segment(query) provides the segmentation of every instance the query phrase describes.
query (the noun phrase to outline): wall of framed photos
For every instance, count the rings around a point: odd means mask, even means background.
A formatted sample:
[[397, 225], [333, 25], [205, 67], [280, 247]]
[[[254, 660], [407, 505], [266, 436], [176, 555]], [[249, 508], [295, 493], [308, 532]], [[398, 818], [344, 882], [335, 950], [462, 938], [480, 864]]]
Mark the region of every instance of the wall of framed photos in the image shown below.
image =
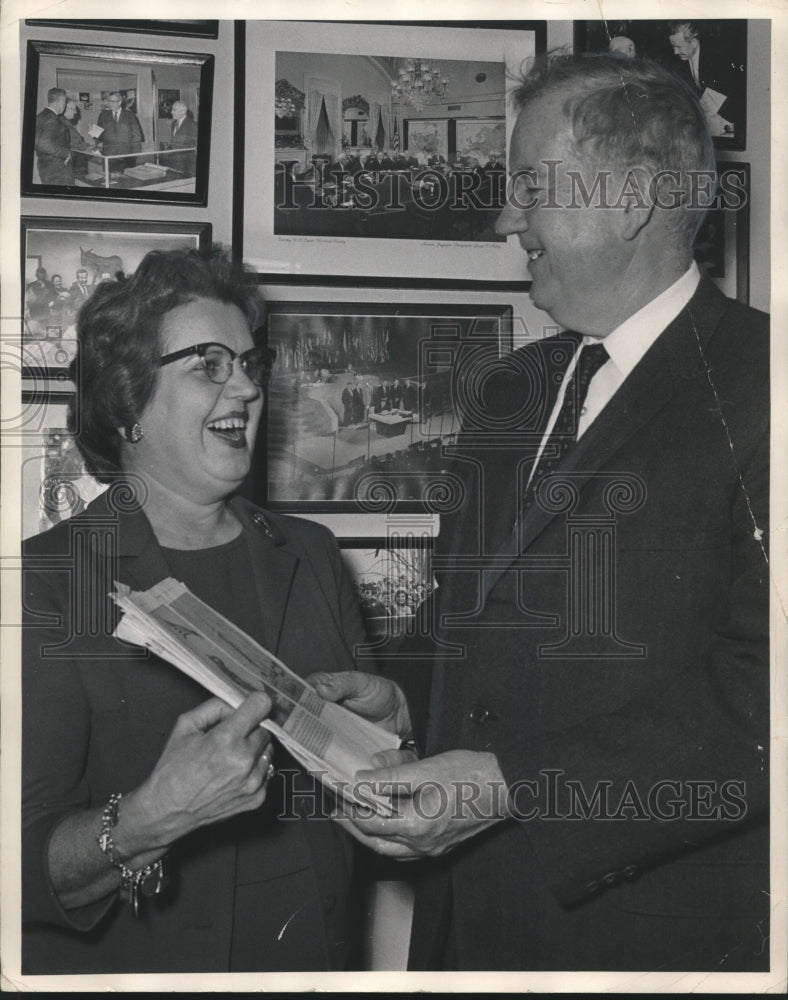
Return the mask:
[[[358, 143], [369, 142], [374, 118], [386, 144], [426, 158], [432, 128], [436, 159], [460, 156], [456, 136], [479, 143], [478, 159], [496, 152], [505, 165], [507, 141], [515, 118], [504, 91], [491, 87], [491, 60], [498, 58], [508, 78], [528, 55], [562, 46], [599, 47], [597, 22], [508, 22], [481, 32], [458, 27], [436, 28], [426, 40], [419, 27], [291, 22], [88, 22], [26, 21], [20, 25], [23, 291], [25, 302], [23, 373], [35, 372], [62, 394], [65, 367], [73, 354], [68, 312], [37, 301], [35, 270], [59, 273], [64, 290], [77, 285], [77, 270], [87, 269], [91, 283], [120, 265], [131, 271], [145, 248], [217, 241], [231, 245], [257, 268], [276, 323], [299, 302], [305, 313], [291, 322], [306, 335], [287, 334], [274, 408], [249, 490], [251, 497], [326, 522], [341, 538], [384, 538], [394, 510], [438, 531], [440, 506], [422, 500], [439, 492], [432, 449], [451, 443], [457, 427], [441, 383], [451, 362], [445, 338], [475, 336], [461, 318], [474, 310], [495, 315], [502, 353], [555, 330], [553, 322], [530, 303], [522, 253], [516, 240], [501, 240], [492, 232], [495, 210], [465, 219], [414, 211], [407, 197], [397, 211], [354, 213], [340, 192], [329, 193], [330, 212], [276, 214], [276, 175], [282, 160], [294, 162], [285, 196], [315, 195], [300, 174], [310, 142], [327, 141], [338, 154], [349, 144], [338, 118], [349, 109]], [[737, 170], [747, 197], [742, 211], [713, 214], [702, 234], [700, 263], [727, 294], [769, 309], [769, 164], [768, 67], [769, 21], [750, 21], [730, 35], [746, 42], [746, 126], [719, 148], [727, 170]], [[121, 172], [109, 156], [89, 176], [76, 165], [74, 183], [42, 174], [33, 153], [33, 131], [46, 89], [56, 82], [72, 92], [86, 124], [98, 119], [107, 87], [119, 89], [146, 133], [137, 160]], [[445, 101], [386, 115], [378, 109], [401, 56], [442, 58], [448, 88]], [[401, 350], [403, 331], [419, 324], [442, 337], [443, 362], [419, 380], [419, 359]], [[191, 105], [193, 152], [164, 159], [144, 151], [167, 145], [175, 99]], [[665, 43], [658, 22], [620, 22], [643, 44]], [[372, 400], [390, 382], [393, 403], [408, 417], [389, 418]], [[353, 511], [349, 501], [359, 481], [384, 499]], [[330, 136], [322, 141], [307, 122], [321, 100]], [[279, 442], [275, 431], [283, 413], [294, 439]], [[28, 512], [25, 525], [50, 524], [48, 512]], [[274, 144], [266, 122], [288, 126]], [[417, 193], [415, 159], [404, 192]], [[402, 189], [388, 186], [386, 197], [402, 197]], [[469, 173], [474, 159], [452, 165]], [[282, 93], [294, 106], [279, 106]]]
[[[305, 137], [342, 150], [343, 111], [360, 147], [365, 127], [382, 129], [389, 144], [447, 159], [474, 146], [491, 157], [502, 128], [507, 139], [514, 124], [502, 93], [492, 94], [491, 59], [510, 69], [524, 56], [561, 46], [593, 46], [594, 22], [551, 21], [490, 26], [489, 31], [405, 26], [247, 22], [20, 22], [20, 275], [10, 283], [15, 295], [21, 281], [21, 352], [18, 359], [23, 383], [19, 424], [4, 430], [4, 443], [19, 450], [21, 530], [25, 538], [75, 514], [97, 494], [81, 466], [64, 414], [72, 387], [66, 373], [74, 353], [73, 304], [88, 286], [119, 269], [133, 271], [148, 248], [205, 245], [210, 240], [232, 245], [257, 266], [280, 356], [266, 433], [262, 435], [248, 494], [256, 499], [323, 523], [341, 539], [372, 637], [401, 632], [434, 584], [428, 563], [443, 503], [452, 486], [440, 461], [443, 446], [450, 446], [458, 429], [455, 412], [446, 393], [447, 373], [475, 337], [505, 352], [556, 330], [529, 299], [524, 257], [518, 244], [492, 238], [492, 212], [484, 217], [443, 218], [407, 210], [420, 165], [410, 165], [406, 191], [390, 185], [374, 197], [403, 198], [398, 213], [355, 215], [339, 185], [324, 194], [330, 207], [314, 230], [296, 208], [300, 194], [312, 195], [304, 140], [309, 108], [326, 109], [320, 129]], [[737, 171], [747, 198], [740, 211], [711, 216], [703, 233], [702, 265], [729, 295], [766, 311], [770, 305], [770, 21], [741, 21], [746, 29], [745, 123], [734, 140], [718, 145], [727, 170]], [[112, 157], [64, 179], [41, 171], [33, 152], [35, 121], [48, 86], [61, 85], [74, 94], [85, 123], [98, 122], [106, 91], [119, 90], [145, 135], [135, 161], [113, 171]], [[448, 99], [432, 109], [422, 107], [396, 121], [379, 111], [387, 73], [404, 56], [438, 58], [449, 81]], [[172, 134], [172, 102], [186, 102], [192, 114], [192, 146], [169, 151], [170, 160], [146, 153], [146, 144], [160, 151]], [[391, 928], [384, 927], [369, 945], [379, 968], [393, 968], [402, 956], [385, 954]], [[286, 184], [295, 209], [276, 218], [277, 178]], [[60, 276], [61, 290], [36, 288], [37, 270]], [[627, 22], [644, 45], [664, 31]], [[407, 893], [388, 904], [407, 912]], [[11, 261], [4, 261], [4, 301]], [[430, 197], [430, 185], [420, 188], [422, 202]]]

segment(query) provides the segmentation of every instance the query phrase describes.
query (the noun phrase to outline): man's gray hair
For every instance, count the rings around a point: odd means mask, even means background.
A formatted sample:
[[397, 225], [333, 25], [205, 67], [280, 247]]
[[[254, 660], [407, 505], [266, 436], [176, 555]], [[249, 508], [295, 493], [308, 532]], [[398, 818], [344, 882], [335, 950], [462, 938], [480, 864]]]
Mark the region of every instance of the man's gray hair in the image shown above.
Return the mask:
[[566, 94], [563, 110], [570, 127], [577, 156], [591, 167], [626, 172], [642, 166], [654, 178], [669, 172], [678, 173], [680, 181], [670, 183], [683, 191], [683, 205], [691, 210], [673, 212], [676, 227], [695, 233], [704, 213], [697, 211], [697, 175], [715, 171], [715, 154], [705, 115], [691, 89], [681, 80], [657, 64], [642, 58], [626, 58], [613, 54], [570, 54], [559, 52], [538, 58], [521, 79], [513, 95], [516, 105], [521, 108], [539, 98], [556, 94]]

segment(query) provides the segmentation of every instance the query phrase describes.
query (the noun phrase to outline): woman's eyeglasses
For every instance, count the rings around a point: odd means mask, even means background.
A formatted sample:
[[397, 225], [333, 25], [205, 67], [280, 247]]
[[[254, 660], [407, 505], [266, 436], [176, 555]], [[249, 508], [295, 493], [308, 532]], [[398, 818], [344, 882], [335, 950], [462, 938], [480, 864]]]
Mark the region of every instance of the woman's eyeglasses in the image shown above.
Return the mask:
[[264, 387], [270, 376], [276, 352], [266, 347], [256, 347], [239, 354], [222, 344], [211, 341], [190, 346], [163, 356], [159, 360], [159, 365], [163, 366], [179, 359], [195, 354], [199, 356], [208, 378], [214, 383], [222, 384], [228, 381], [233, 371], [233, 363], [237, 359], [242, 370], [255, 385]]

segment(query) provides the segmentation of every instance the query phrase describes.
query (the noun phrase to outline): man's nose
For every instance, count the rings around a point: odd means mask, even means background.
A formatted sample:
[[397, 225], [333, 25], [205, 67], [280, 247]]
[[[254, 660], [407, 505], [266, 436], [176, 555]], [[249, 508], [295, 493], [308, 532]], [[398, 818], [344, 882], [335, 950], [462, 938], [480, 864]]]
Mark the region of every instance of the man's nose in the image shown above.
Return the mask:
[[522, 208], [515, 205], [509, 200], [500, 214], [495, 224], [494, 228], [497, 235], [505, 236], [526, 231], [528, 227], [527, 220], [527, 214]]

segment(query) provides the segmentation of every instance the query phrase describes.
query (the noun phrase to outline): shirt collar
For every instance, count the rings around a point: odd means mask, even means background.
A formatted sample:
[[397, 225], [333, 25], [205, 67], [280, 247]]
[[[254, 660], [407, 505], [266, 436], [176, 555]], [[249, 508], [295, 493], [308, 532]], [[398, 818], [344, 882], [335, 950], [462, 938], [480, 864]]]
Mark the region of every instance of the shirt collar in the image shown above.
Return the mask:
[[[624, 378], [628, 375], [658, 337], [686, 306], [694, 294], [701, 277], [697, 264], [693, 261], [689, 268], [679, 279], [603, 338], [603, 342], [609, 356]], [[583, 342], [588, 344], [600, 342], [600, 338], [584, 336]]]

